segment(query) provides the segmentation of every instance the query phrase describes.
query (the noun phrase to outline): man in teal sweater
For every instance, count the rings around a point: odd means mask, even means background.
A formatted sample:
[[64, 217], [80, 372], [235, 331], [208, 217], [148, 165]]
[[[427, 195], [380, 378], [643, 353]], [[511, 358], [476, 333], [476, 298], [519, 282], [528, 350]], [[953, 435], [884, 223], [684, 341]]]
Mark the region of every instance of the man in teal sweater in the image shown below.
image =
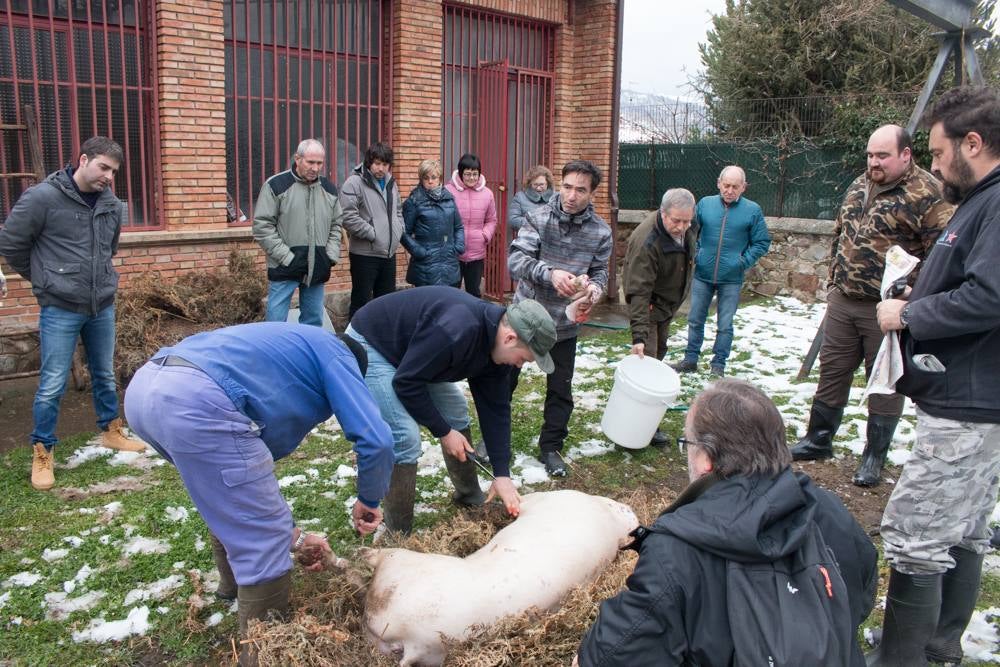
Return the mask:
[[733, 340], [733, 319], [738, 306], [744, 275], [768, 250], [771, 242], [761, 207], [756, 203], [742, 196], [747, 186], [744, 170], [737, 166], [728, 166], [722, 170], [717, 183], [720, 195], [701, 198], [696, 207], [696, 223], [699, 227], [694, 279], [691, 290], [688, 324], [688, 340], [684, 360], [672, 366], [679, 372], [691, 372], [696, 370], [704, 336], [704, 327], [712, 297], [717, 295], [717, 331], [711, 363], [711, 375], [719, 377], [723, 376]]

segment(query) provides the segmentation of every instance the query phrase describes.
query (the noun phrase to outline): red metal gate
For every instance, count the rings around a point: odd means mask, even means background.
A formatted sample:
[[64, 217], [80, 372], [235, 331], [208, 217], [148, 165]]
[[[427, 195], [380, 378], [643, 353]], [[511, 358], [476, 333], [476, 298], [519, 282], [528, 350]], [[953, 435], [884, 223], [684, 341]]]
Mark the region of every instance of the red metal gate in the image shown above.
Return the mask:
[[481, 63], [478, 68], [477, 85], [477, 98], [479, 106], [477, 143], [474, 150], [480, 157], [484, 174], [493, 175], [487, 182], [494, 195], [498, 218], [498, 226], [494, 235], [495, 241], [488, 245], [484, 272], [485, 282], [485, 295], [499, 301], [509, 289], [510, 282], [507, 266], [507, 224], [506, 217], [507, 201], [505, 196], [507, 168], [508, 74], [508, 61], [502, 60], [495, 62]]
[[[109, 136], [122, 145], [126, 161], [115, 183], [115, 194], [129, 203], [129, 227], [147, 229], [162, 226], [157, 205], [160, 184], [158, 162], [158, 115], [156, 111], [152, 2], [145, 0], [91, 0], [87, 2], [0, 0], [0, 124], [21, 125], [23, 105], [32, 105], [41, 135], [42, 156], [45, 170], [49, 173], [75, 160], [81, 142], [95, 135]], [[27, 143], [19, 132], [3, 132], [0, 142], [0, 172], [32, 172]], [[31, 180], [0, 180], [0, 208], [5, 216]]]
[[463, 152], [477, 153], [483, 165], [483, 172], [494, 193], [501, 222], [497, 233], [488, 247], [485, 272], [487, 296], [500, 300], [511, 287], [506, 263], [510, 234], [506, 222], [507, 205], [528, 167], [537, 164], [547, 164], [551, 155], [551, 127], [552, 123], [555, 25], [452, 4], [444, 3], [442, 82], [442, 163], [450, 174]]

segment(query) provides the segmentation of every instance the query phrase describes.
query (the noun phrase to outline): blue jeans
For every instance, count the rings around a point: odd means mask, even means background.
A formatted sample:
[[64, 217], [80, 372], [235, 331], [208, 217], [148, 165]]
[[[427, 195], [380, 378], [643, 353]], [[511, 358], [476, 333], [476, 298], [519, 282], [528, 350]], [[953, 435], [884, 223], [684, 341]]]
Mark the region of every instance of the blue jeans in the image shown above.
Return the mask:
[[[416, 463], [421, 455], [420, 426], [399, 400], [392, 385], [396, 371], [395, 367], [349, 325], [346, 333], [363, 345], [368, 355], [368, 365], [365, 382], [379, 407], [382, 417], [390, 427], [394, 442], [395, 464]], [[469, 427], [470, 423], [467, 398], [457, 384], [450, 382], [439, 382], [426, 385], [432, 401], [443, 418], [454, 429], [459, 431]]]
[[320, 284], [309, 287], [303, 285], [297, 281], [269, 281], [268, 297], [265, 320], [269, 322], [286, 322], [292, 296], [299, 289], [299, 306], [300, 310], [299, 323], [317, 326], [322, 326], [323, 320], [322, 316], [324, 306], [325, 284]]
[[733, 336], [733, 319], [739, 303], [742, 284], [713, 284], [694, 278], [690, 294], [690, 310], [688, 318], [688, 340], [684, 360], [695, 364], [699, 358], [704, 337], [704, 328], [708, 312], [713, 296], [717, 295], [717, 333], [713, 348], [713, 355], [711, 366], [724, 368], [731, 351]]
[[113, 366], [115, 343], [115, 308], [113, 304], [93, 316], [82, 314], [52, 306], [42, 306], [39, 320], [41, 359], [39, 387], [34, 399], [33, 408], [34, 430], [31, 435], [31, 443], [41, 443], [49, 447], [56, 443], [55, 430], [58, 418], [61, 399], [65, 391], [78, 339], [82, 339], [90, 372], [93, 398], [98, 427], [102, 430], [119, 415], [117, 394]]
[[220, 386], [198, 369], [159, 365], [148, 361], [134, 376], [125, 393], [125, 410], [131, 428], [176, 468], [196, 508], [210, 530], [223, 544], [237, 584], [241, 586], [255, 585], [276, 579], [290, 570], [293, 564], [289, 556], [293, 526], [292, 514], [281, 494], [275, 474], [273, 457], [260, 436], [262, 430], [236, 407]]

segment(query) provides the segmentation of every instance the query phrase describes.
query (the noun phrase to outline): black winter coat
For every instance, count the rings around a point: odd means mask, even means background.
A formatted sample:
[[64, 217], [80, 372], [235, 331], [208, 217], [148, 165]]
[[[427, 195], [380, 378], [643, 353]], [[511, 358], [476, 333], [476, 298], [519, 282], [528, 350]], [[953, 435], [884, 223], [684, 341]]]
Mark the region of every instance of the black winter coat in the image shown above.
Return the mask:
[[101, 192], [93, 209], [85, 203], [74, 186], [70, 172], [68, 168], [50, 174], [46, 180], [26, 190], [14, 205], [0, 234], [0, 253], [21, 276], [31, 282], [33, 292], [40, 306], [53, 306], [92, 317], [114, 303], [119, 276], [112, 264], [112, 257], [117, 251], [121, 228], [126, 215], [125, 205], [109, 188]]
[[465, 251], [464, 228], [453, 197], [444, 187], [432, 192], [419, 185], [410, 194], [403, 206], [404, 233], [401, 241], [411, 256], [406, 277], [407, 282], [415, 286], [444, 285], [457, 286], [461, 281], [458, 256]]
[[[808, 476], [786, 469], [775, 478], [737, 477], [721, 480], [709, 474], [688, 487], [672, 508], [661, 514], [640, 547], [640, 556], [626, 590], [601, 604], [599, 618], [585, 636], [579, 650], [580, 667], [665, 667], [675, 665], [723, 667], [733, 664], [734, 652], [727, 612], [726, 560], [749, 562], [771, 561], [796, 551], [804, 538], [807, 522], [815, 520], [828, 547], [835, 553], [849, 597], [852, 627], [856, 629], [872, 609], [877, 581], [877, 552], [868, 537], [836, 496], [814, 485]], [[852, 665], [865, 665], [860, 647], [855, 646]]]

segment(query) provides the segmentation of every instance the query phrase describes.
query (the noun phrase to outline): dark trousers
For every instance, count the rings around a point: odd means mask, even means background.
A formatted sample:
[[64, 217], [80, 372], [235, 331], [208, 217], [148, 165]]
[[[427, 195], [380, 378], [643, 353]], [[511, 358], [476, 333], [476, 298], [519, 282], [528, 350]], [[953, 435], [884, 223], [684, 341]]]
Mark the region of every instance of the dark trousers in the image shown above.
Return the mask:
[[[573, 409], [572, 383], [575, 367], [575, 358], [577, 338], [573, 337], [556, 343], [550, 351], [555, 367], [553, 373], [547, 375], [543, 419], [539, 440], [539, 447], [542, 452], [562, 451], [564, 441], [568, 434], [568, 425]], [[511, 377], [511, 395], [518, 384], [520, 369], [514, 368]]]
[[373, 298], [394, 292], [396, 285], [396, 260], [395, 255], [387, 258], [375, 257], [349, 253], [352, 287], [349, 312], [349, 316], [353, 317], [354, 313]]
[[672, 321], [672, 317], [659, 322], [650, 322], [650, 329], [649, 338], [651, 339], [646, 342], [646, 348], [645, 353], [653, 354], [655, 351], [655, 358], [659, 360], [663, 360], [667, 350], [667, 341], [669, 337], [669, 327]]
[[484, 271], [484, 259], [467, 262], [460, 261], [460, 268], [466, 291], [477, 298], [481, 297], [480, 287]]
[[[865, 366], [866, 377], [870, 376], [877, 353], [884, 337], [878, 325], [876, 314], [876, 302], [860, 301], [848, 298], [838, 288], [832, 288], [828, 295], [828, 305], [824, 321], [823, 341], [820, 353], [820, 376], [815, 397], [830, 407], [839, 408], [846, 406], [856, 370], [863, 360]], [[868, 402], [869, 414], [897, 417], [901, 416], [904, 400], [899, 393], [888, 395], [872, 394]]]

